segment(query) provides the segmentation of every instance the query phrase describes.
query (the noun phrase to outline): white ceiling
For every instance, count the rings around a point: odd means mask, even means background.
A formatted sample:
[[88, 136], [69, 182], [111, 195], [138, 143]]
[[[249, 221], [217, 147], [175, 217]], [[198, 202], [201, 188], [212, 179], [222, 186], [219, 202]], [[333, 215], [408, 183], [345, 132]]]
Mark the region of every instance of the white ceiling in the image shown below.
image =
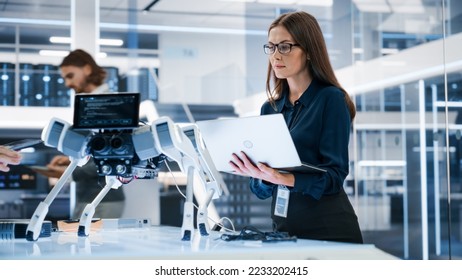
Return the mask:
[[[141, 11], [150, 4], [153, 0], [100, 0], [100, 14], [101, 22], [127, 22], [129, 11], [133, 11], [139, 24], [205, 27], [230, 28], [242, 28], [241, 23], [244, 19], [251, 28], [261, 28], [265, 29], [270, 21], [276, 16], [278, 8], [287, 9], [296, 9], [309, 7], [290, 4], [278, 4], [244, 3], [216, 0], [160, 0], [151, 9], [149, 13], [145, 14]], [[65, 20], [69, 20], [70, 14], [70, 0], [2, 0], [0, 4], [0, 17], [5, 18], [32, 19]], [[311, 6], [314, 13], [325, 8]]]
[[[296, 0], [278, 0], [286, 4], [274, 4], [231, 2], [227, 0], [159, 0], [148, 13], [144, 13], [143, 9], [153, 2], [151, 0], [100, 0], [100, 19], [102, 32], [110, 32], [111, 38], [118, 39], [126, 39], [128, 30], [107, 28], [111, 24], [137, 24], [139, 34], [147, 33], [158, 34], [164, 30], [195, 29], [197, 33], [206, 28], [219, 32], [232, 31], [252, 32], [265, 35], [268, 25], [278, 14], [287, 10], [293, 10], [302, 9], [311, 13], [320, 21], [321, 27], [328, 22], [332, 23], [331, 28], [335, 28], [337, 19], [343, 17], [355, 17], [362, 30], [378, 30], [395, 33], [424, 35], [428, 34], [441, 33], [441, 0], [333, 0], [333, 7], [290, 4]], [[0, 0], [0, 46], [6, 42], [11, 42], [19, 26], [21, 37], [21, 44], [34, 44], [42, 45], [49, 44], [48, 40], [49, 36], [69, 36], [70, 12], [71, 0]], [[453, 17], [460, 17], [461, 8], [453, 10], [448, 16]], [[411, 13], [395, 12], [405, 7], [415, 7]], [[387, 3], [389, 13], [378, 13], [383, 4]], [[363, 14], [352, 14], [352, 5], [356, 6]], [[140, 35], [140, 49], [145, 36], [154, 41], [152, 37]], [[47, 23], [51, 21], [59, 21], [53, 26]], [[324, 2], [324, 0], [311, 0], [316, 3]], [[78, 1], [88, 1], [92, 4], [93, 0], [74, 0]], [[455, 5], [455, 1], [448, 2]]]
[[[134, 23], [147, 27], [141, 32], [159, 33], [162, 28], [168, 29], [181, 28], [205, 28], [254, 31], [265, 33], [269, 24], [281, 11], [302, 9], [314, 15], [321, 23], [334, 21], [342, 17], [355, 17], [362, 30], [379, 30], [393, 33], [412, 34], [421, 36], [441, 33], [443, 20], [442, 15], [441, 0], [333, 0], [334, 7], [304, 6], [289, 4], [295, 0], [288, 0], [283, 4], [240, 3], [218, 0], [160, 0], [147, 14], [141, 11], [153, 1], [151, 0], [100, 0], [100, 23]], [[38, 40], [42, 37], [48, 40], [50, 25], [23, 23], [29, 20], [35, 20], [39, 21], [52, 20], [67, 22], [67, 25], [55, 25], [53, 32], [69, 32], [70, 10], [71, 0], [0, 0], [0, 46], [5, 43], [5, 36], [14, 36], [15, 27], [21, 27], [21, 36], [30, 37], [32, 42]], [[462, 21], [462, 0], [446, 0], [445, 3], [452, 5], [449, 13], [445, 14], [447, 22], [455, 22], [460, 25]], [[346, 83], [353, 81], [349, 75], [351, 69], [339, 73], [341, 79], [347, 76]], [[369, 67], [364, 66], [363, 72], [355, 76], [368, 77]], [[360, 85], [374, 80], [364, 79], [355, 83]], [[355, 10], [351, 4], [355, 6], [361, 13], [350, 14]], [[408, 57], [413, 57], [411, 53], [407, 53]], [[78, 1], [94, 1], [92, 0], [74, 0]], [[387, 9], [381, 13], [379, 9]], [[405, 7], [408, 12], [402, 12]], [[155, 27], [149, 30], [148, 26]], [[331, 28], [336, 27], [335, 22]], [[386, 72], [391, 76], [395, 74]], [[374, 61], [368, 64], [374, 65]], [[321, 2], [325, 0], [315, 0]]]
[[[215, 32], [247, 32], [265, 35], [268, 25], [281, 11], [301, 9], [308, 9], [320, 19], [329, 17], [331, 13], [331, 8], [312, 6], [302, 6], [290, 4], [293, 0], [283, 2], [288, 4], [275, 4], [245, 3], [217, 0], [159, 0], [147, 13], [142, 10], [151, 4], [153, 0], [100, 0], [100, 19], [102, 32], [112, 32], [111, 38], [118, 39], [126, 39], [126, 27], [129, 23], [138, 25], [138, 33], [159, 33], [163, 30], [179, 30], [192, 29], [199, 33], [206, 28], [211, 29]], [[14, 42], [16, 27], [20, 28], [21, 44], [33, 44], [42, 45], [49, 44], [48, 40], [49, 36], [69, 36], [71, 11], [71, 0], [0, 0], [0, 44]], [[79, 1], [88, 1], [92, 4], [93, 0], [75, 0]], [[116, 24], [120, 26], [110, 28]]]
[[[332, 7], [291, 4], [296, 0], [277, 0], [283, 4], [275, 4], [231, 2], [230, 0], [159, 0], [148, 13], [142, 13], [143, 9], [153, 2], [152, 0], [100, 0], [100, 22], [105, 23], [135, 23], [141, 25], [170, 27], [243, 29], [264, 32], [271, 21], [283, 10], [290, 10], [303, 9], [315, 15], [320, 21], [327, 20], [332, 20], [333, 17], [351, 13], [350, 2], [358, 8], [367, 7], [363, 12], [377, 13], [383, 3], [394, 3], [398, 0], [337, 0], [333, 1], [336, 12], [332, 12]], [[0, 0], [0, 44], [1, 36], [12, 30], [3, 28], [7, 19], [9, 24], [16, 24], [20, 25], [27, 20], [45, 20], [70, 21], [71, 0]], [[434, 19], [435, 11], [440, 5], [440, 0], [400, 0], [398, 5], [389, 5], [389, 13], [383, 14], [383, 21], [387, 23], [379, 27], [376, 22], [365, 21], [361, 24], [376, 24], [372, 29], [381, 28], [396, 32], [404, 32], [409, 31], [409, 25], [418, 26], [430, 25], [439, 19]], [[413, 12], [402, 13], [398, 10], [406, 7]], [[402, 17], [408, 18], [412, 15], [412, 23], [405, 22]], [[31, 35], [38, 36], [36, 29], [31, 28]], [[326, 1], [323, 0], [310, 1], [318, 4]], [[21, 30], [22, 34], [27, 34], [27, 30]], [[79, 1], [94, 1], [92, 0], [75, 0]], [[337, 12], [340, 8], [343, 12]]]

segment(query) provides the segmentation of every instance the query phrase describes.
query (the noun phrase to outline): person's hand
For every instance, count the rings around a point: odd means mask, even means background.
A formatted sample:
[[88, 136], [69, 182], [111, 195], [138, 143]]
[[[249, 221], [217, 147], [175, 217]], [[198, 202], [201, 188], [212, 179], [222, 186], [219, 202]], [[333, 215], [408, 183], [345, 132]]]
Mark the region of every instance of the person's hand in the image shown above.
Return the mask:
[[33, 170], [42, 175], [52, 178], [60, 178], [70, 163], [70, 159], [66, 156], [58, 155], [53, 158], [50, 163], [46, 166], [48, 168], [44, 169], [40, 169], [36, 168], [35, 170], [33, 167]]
[[20, 162], [22, 157], [20, 153], [12, 150], [4, 146], [0, 146], [0, 171], [6, 172], [10, 170], [8, 166], [9, 164], [14, 165], [18, 165]]
[[248, 157], [245, 153], [241, 151], [240, 155], [234, 154], [232, 156], [232, 160], [230, 161], [230, 165], [237, 174], [244, 176], [249, 176], [254, 178], [263, 180], [275, 184], [279, 184], [289, 186], [294, 186], [294, 178], [293, 174], [287, 173], [282, 173], [275, 169], [263, 163], [258, 163], [254, 164]]
[[49, 170], [50, 176], [48, 177], [59, 178], [60, 178], [65, 171], [67, 167], [68, 167], [70, 163], [70, 159], [66, 156], [60, 155], [56, 156], [52, 159], [52, 160], [47, 166]]
[[62, 155], [58, 155], [54, 157], [48, 165], [49, 167], [52, 166], [66, 166], [66, 167], [70, 164], [70, 160], [69, 157]]

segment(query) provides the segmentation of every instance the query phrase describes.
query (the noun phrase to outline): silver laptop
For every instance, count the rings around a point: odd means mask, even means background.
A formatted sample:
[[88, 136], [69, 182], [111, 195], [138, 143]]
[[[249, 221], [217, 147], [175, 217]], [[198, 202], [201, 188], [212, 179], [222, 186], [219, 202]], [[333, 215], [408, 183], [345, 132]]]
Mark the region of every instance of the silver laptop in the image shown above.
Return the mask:
[[314, 172], [325, 172], [325, 170], [312, 165], [301, 162], [282, 114], [272, 114], [259, 116], [199, 121], [196, 122], [205, 144], [216, 167], [220, 171], [233, 173], [233, 170], [229, 163], [232, 159], [232, 154], [235, 153], [239, 155], [240, 151], [245, 152], [254, 163], [261, 162], [265, 163], [274, 168], [289, 171]]

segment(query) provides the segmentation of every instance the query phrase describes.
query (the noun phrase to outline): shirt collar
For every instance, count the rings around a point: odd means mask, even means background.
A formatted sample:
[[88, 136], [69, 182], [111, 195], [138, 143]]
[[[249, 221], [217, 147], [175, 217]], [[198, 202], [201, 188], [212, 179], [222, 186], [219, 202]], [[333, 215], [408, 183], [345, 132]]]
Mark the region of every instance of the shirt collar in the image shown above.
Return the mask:
[[103, 84], [99, 86], [94, 90], [90, 93], [95, 94], [105, 93], [109, 92], [109, 87], [107, 83], [103, 83]]
[[[299, 100], [302, 105], [306, 107], [311, 101], [319, 90], [321, 86], [321, 84], [315, 79], [313, 79], [309, 86], [301, 96]], [[277, 110], [279, 113], [283, 111], [284, 106], [288, 106], [290, 104], [288, 98], [288, 94], [287, 89], [284, 89], [282, 98], [276, 101], [276, 106]]]

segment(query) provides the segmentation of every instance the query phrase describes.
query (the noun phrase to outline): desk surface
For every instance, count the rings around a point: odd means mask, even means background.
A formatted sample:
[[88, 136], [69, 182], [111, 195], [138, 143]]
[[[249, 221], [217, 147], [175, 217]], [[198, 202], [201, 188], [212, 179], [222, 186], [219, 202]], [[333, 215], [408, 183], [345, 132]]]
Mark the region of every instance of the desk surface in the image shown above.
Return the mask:
[[359, 260], [373, 259], [378, 260], [389, 260], [397, 258], [380, 250], [371, 244], [351, 244], [332, 242], [307, 240], [299, 239], [295, 242], [290, 241], [271, 243], [263, 243], [259, 241], [224, 241], [220, 239], [221, 233], [213, 232], [208, 236], [200, 236], [196, 230], [191, 241], [181, 241], [181, 229], [176, 227], [153, 226], [147, 228], [104, 230], [97, 232], [91, 232], [88, 237], [78, 237], [76, 233], [64, 232], [54, 232], [51, 237], [41, 238], [35, 242], [31, 242], [24, 239], [6, 240], [0, 240], [0, 259], [117, 259], [228, 259], [232, 260], [253, 259], [307, 259], [340, 260], [348, 259]]

